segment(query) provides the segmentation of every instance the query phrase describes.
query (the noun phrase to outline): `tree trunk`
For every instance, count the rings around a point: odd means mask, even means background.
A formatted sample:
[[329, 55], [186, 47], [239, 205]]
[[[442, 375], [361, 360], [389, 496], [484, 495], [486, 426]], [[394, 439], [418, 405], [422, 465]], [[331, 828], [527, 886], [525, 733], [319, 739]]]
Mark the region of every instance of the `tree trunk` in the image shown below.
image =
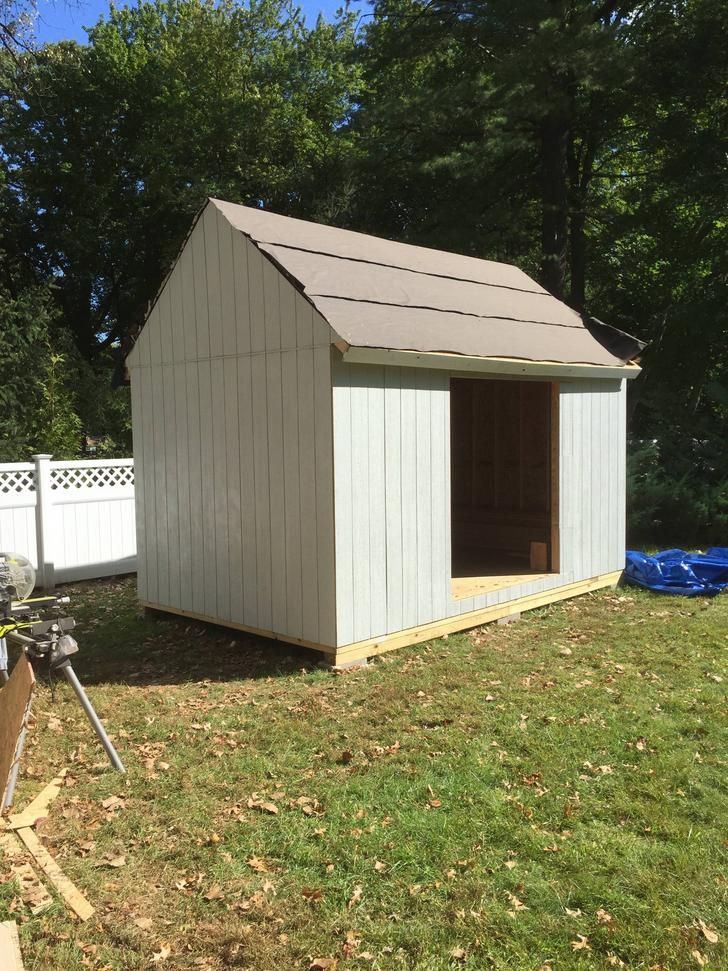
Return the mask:
[[569, 219], [570, 245], [570, 305], [580, 313], [584, 311], [585, 300], [586, 258], [585, 216], [583, 200], [576, 200], [576, 207], [572, 209]]
[[568, 185], [567, 162], [568, 128], [566, 123], [559, 119], [551, 119], [546, 121], [541, 130], [541, 190], [542, 212], [542, 283], [556, 298], [563, 299], [565, 275], [568, 232]]

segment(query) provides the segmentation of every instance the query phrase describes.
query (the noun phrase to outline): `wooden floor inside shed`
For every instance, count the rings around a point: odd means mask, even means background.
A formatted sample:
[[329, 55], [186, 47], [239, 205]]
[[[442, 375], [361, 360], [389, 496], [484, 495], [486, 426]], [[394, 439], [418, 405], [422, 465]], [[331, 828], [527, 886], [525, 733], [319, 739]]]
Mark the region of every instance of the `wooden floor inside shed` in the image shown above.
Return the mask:
[[504, 589], [547, 577], [549, 573], [530, 569], [527, 561], [519, 557], [510, 558], [501, 556], [484, 557], [481, 553], [470, 556], [463, 552], [453, 564], [453, 575], [451, 581], [451, 594], [456, 599], [462, 599]]

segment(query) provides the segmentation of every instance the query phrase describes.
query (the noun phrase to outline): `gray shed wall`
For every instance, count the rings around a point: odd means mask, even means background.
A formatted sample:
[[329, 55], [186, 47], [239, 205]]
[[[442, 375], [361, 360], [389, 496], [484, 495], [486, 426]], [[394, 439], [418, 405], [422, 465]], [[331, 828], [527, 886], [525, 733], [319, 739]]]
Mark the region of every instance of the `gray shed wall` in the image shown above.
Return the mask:
[[625, 513], [626, 381], [588, 379], [563, 381], [560, 386], [560, 574], [473, 598], [455, 600], [450, 594], [450, 452], [449, 373], [442, 371], [335, 362], [333, 373], [335, 479], [337, 646], [381, 636], [623, 569], [624, 559]]
[[148, 320], [130, 357], [137, 499], [137, 525], [140, 599], [149, 603], [326, 645], [335, 644], [334, 537], [330, 328], [313, 308], [256, 248], [209, 204], [193, 231]]

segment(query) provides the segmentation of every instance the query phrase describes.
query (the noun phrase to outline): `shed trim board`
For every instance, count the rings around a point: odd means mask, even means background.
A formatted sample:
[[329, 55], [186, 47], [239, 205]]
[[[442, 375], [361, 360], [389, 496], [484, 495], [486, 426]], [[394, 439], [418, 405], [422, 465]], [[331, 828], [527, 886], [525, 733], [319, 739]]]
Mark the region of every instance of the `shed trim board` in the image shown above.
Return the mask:
[[[641, 370], [629, 358], [639, 343], [621, 334], [620, 358], [593, 335], [586, 322], [516, 268], [400, 244], [211, 201], [198, 216], [129, 356], [136, 470], [140, 601], [146, 606], [314, 649], [339, 663], [464, 629], [617, 582], [625, 559], [626, 382]], [[453, 379], [502, 385], [506, 403], [515, 395], [540, 419], [530, 428], [527, 412], [507, 410], [519, 439], [518, 510], [530, 513], [516, 546], [504, 551], [518, 562], [454, 588], [452, 511], [451, 407]], [[551, 385], [548, 447], [544, 452], [546, 398], [527, 381]], [[506, 433], [493, 455], [514, 461]], [[549, 505], [526, 503], [547, 482]], [[517, 568], [528, 539], [533, 555]], [[381, 303], [372, 289], [378, 280], [383, 289]], [[476, 346], [481, 355], [452, 349]]]

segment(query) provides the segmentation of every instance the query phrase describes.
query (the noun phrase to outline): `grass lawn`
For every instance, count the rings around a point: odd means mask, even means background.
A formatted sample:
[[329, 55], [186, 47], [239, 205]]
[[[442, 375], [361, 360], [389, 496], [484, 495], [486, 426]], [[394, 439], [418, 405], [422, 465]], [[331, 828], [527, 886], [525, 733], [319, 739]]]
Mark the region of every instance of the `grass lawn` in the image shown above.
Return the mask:
[[127, 764], [128, 776], [112, 773], [67, 685], [38, 688], [35, 726], [16, 805], [20, 807], [63, 766], [70, 766], [68, 784], [39, 833], [98, 911], [86, 926], [75, 922], [61, 904], [33, 919], [8, 876], [0, 887], [0, 919], [19, 919], [27, 969], [256, 969], [543, 969], [628, 967], [634, 969], [728, 968], [727, 718], [728, 594], [711, 601], [663, 598], [632, 590], [596, 594], [532, 613], [515, 625], [491, 626], [386, 655], [368, 668], [338, 676], [317, 667], [317, 655], [170, 618], [144, 618], [137, 613], [133, 581], [79, 585], [71, 590], [81, 652], [76, 667]]

